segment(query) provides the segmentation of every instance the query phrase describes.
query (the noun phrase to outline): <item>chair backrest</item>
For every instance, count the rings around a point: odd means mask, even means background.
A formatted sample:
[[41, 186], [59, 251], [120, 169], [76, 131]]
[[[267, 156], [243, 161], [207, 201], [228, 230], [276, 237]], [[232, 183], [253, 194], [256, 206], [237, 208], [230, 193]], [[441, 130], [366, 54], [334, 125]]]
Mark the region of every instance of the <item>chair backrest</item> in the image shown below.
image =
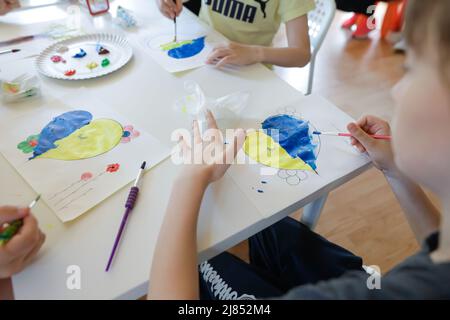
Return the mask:
[[308, 19], [309, 33], [311, 44], [311, 49], [313, 54], [317, 52], [320, 48], [330, 27], [335, 15], [336, 9], [336, 5], [335, 0], [315, 0], [316, 6], [315, 10], [311, 11], [308, 15]]

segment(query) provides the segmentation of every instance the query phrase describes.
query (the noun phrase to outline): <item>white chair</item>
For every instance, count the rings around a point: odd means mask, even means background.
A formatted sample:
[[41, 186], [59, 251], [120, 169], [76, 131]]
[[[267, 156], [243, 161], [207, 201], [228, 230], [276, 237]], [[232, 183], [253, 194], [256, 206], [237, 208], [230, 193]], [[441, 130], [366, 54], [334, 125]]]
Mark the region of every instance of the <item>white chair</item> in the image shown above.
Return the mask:
[[308, 15], [308, 21], [309, 33], [311, 44], [311, 59], [309, 69], [308, 85], [306, 95], [311, 94], [313, 85], [314, 78], [315, 64], [317, 54], [327, 34], [335, 15], [336, 9], [336, 5], [335, 0], [315, 0], [316, 6], [315, 10], [311, 11]]

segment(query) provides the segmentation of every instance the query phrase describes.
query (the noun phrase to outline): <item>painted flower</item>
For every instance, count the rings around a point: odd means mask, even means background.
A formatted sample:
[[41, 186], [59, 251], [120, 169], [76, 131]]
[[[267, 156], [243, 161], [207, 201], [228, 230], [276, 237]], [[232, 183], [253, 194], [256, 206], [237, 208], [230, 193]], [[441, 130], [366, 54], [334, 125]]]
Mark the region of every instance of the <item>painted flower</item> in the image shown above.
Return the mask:
[[24, 141], [23, 141], [17, 145], [17, 148], [26, 154], [30, 153], [34, 151], [34, 149], [38, 144], [39, 135], [31, 135]]
[[278, 177], [286, 181], [287, 184], [293, 186], [300, 185], [301, 181], [306, 180], [308, 176], [306, 172], [302, 170], [283, 170], [283, 169], [278, 171]]
[[123, 143], [129, 143], [131, 140], [140, 136], [140, 132], [134, 129], [135, 128], [131, 125], [128, 125], [123, 128], [124, 131], [123, 134], [121, 141]]
[[86, 172], [81, 175], [81, 179], [82, 181], [86, 181], [90, 180], [93, 176], [94, 175], [90, 172]]
[[121, 166], [117, 163], [115, 164], [109, 164], [106, 169], [106, 172], [113, 173], [118, 171], [120, 167]]

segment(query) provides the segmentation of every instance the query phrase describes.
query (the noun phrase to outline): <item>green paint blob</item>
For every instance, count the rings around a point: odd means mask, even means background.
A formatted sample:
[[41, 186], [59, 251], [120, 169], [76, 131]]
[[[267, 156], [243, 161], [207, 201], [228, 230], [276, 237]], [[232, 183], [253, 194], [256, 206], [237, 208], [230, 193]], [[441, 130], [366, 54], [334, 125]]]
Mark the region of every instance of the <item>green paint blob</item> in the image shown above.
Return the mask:
[[110, 60], [106, 58], [104, 59], [103, 59], [101, 63], [102, 67], [106, 67], [110, 65]]

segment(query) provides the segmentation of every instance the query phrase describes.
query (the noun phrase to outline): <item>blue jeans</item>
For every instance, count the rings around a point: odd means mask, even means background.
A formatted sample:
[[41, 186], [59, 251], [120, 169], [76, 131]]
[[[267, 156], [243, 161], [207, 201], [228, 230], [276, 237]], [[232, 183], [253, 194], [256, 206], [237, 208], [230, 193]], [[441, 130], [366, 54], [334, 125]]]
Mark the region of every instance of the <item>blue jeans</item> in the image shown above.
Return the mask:
[[268, 298], [280, 296], [284, 294], [294, 287], [339, 277], [348, 270], [358, 270], [363, 271], [361, 258], [356, 256], [347, 250], [328, 241], [299, 222], [288, 217], [255, 235], [249, 239], [249, 247], [250, 265], [226, 252], [200, 265], [200, 291], [201, 299], [241, 299]]

